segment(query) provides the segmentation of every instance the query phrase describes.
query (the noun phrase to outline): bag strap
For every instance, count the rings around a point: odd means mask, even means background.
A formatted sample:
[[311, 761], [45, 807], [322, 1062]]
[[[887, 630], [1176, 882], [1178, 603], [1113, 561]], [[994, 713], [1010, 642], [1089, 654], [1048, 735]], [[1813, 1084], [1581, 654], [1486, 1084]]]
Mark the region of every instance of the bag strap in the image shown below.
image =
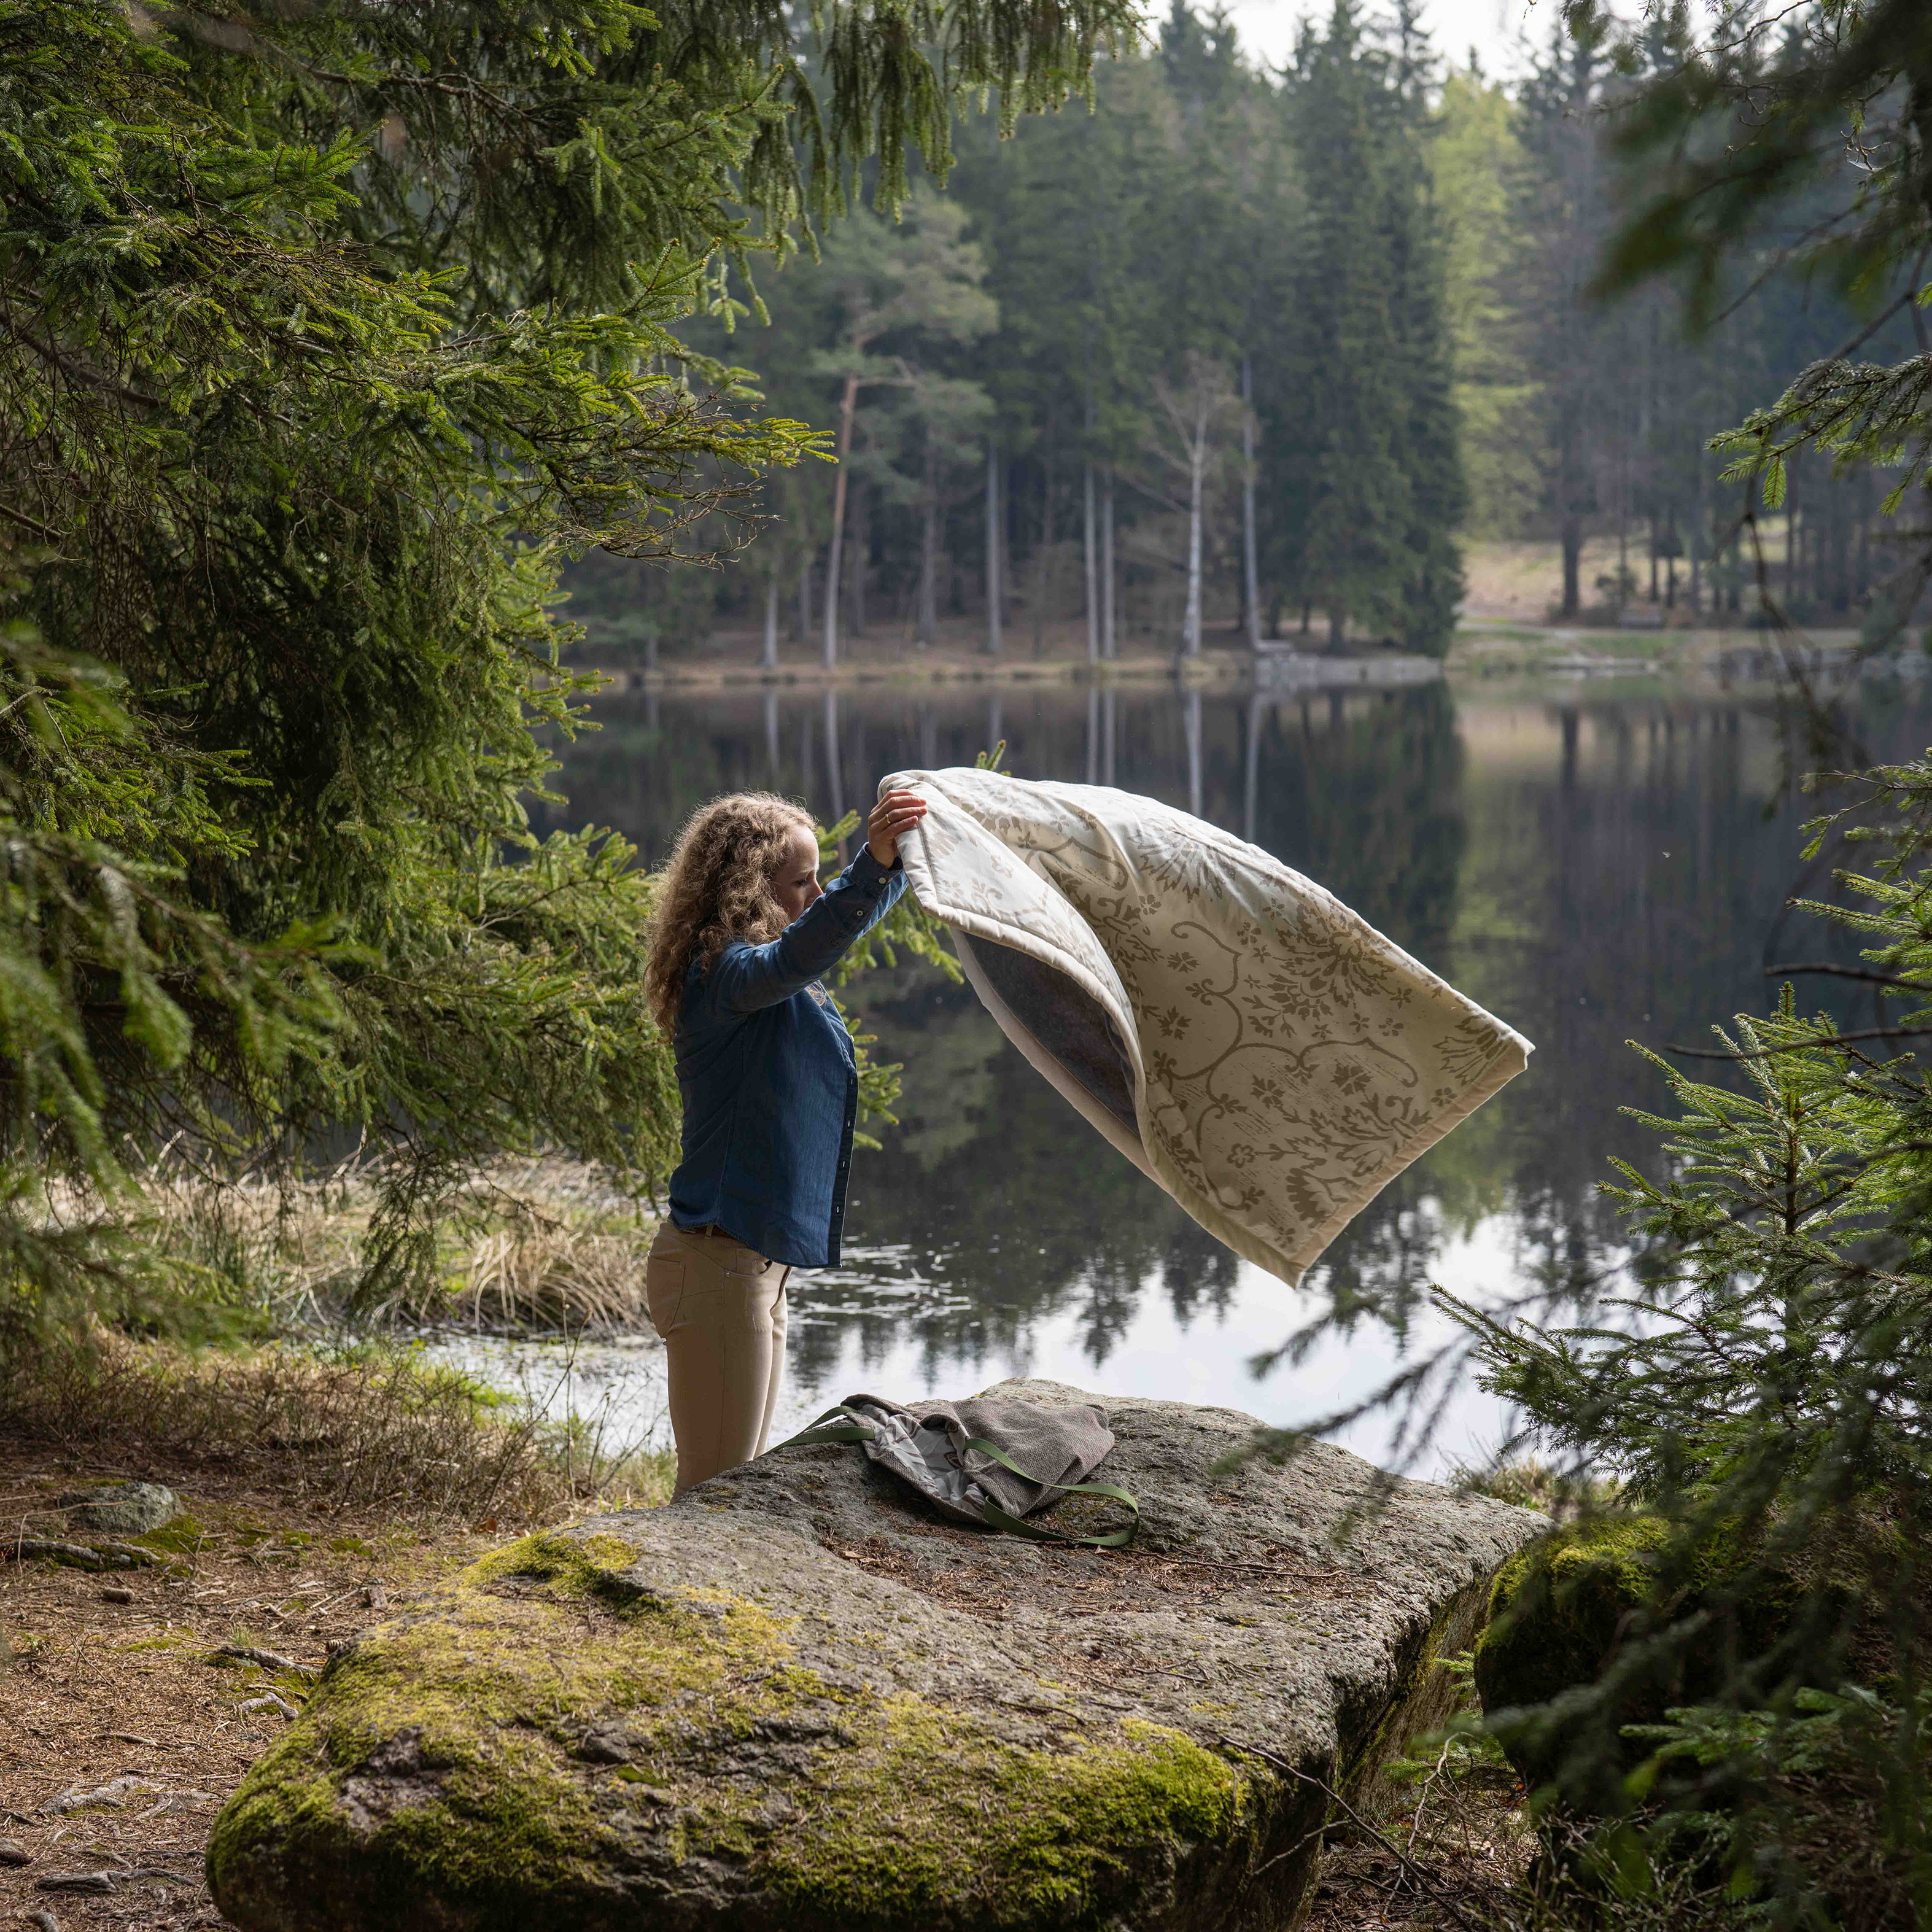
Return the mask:
[[1045, 1481], [1018, 1468], [998, 1445], [982, 1438], [972, 1438], [964, 1445], [968, 1452], [978, 1452], [1036, 1486], [1070, 1495], [1091, 1495], [1122, 1502], [1132, 1513], [1132, 1520], [1122, 1528], [1104, 1533], [1075, 1536], [1012, 1516], [988, 1496], [985, 1507], [986, 1520], [1008, 1532], [1033, 1540], [1101, 1549], [1125, 1547], [1132, 1541], [1138, 1529], [1138, 1507], [1136, 1497], [1124, 1489], [1108, 1484], [1088, 1482], [1065, 1484]]
[[[842, 1404], [829, 1410], [797, 1434], [776, 1446], [779, 1448], [830, 1443], [864, 1444], [876, 1440], [878, 1426]], [[846, 1419], [842, 1424], [836, 1420], [842, 1417]]]
[[[1020, 1468], [997, 1444], [983, 1438], [970, 1438], [964, 1445], [967, 1453], [978, 1452], [1036, 1487], [1069, 1495], [1092, 1495], [1120, 1502], [1132, 1513], [1132, 1520], [1121, 1528], [1104, 1533], [1073, 1535], [1011, 1515], [988, 1495], [984, 1502], [984, 1520], [1001, 1531], [1030, 1540], [1099, 1549], [1124, 1548], [1132, 1541], [1138, 1531], [1138, 1504], [1134, 1495], [1116, 1486], [1089, 1482], [1066, 1484], [1045, 1481]], [[877, 1439], [878, 1425], [842, 1404], [828, 1410], [805, 1429], [778, 1446], [782, 1448], [832, 1444], [866, 1444]]]

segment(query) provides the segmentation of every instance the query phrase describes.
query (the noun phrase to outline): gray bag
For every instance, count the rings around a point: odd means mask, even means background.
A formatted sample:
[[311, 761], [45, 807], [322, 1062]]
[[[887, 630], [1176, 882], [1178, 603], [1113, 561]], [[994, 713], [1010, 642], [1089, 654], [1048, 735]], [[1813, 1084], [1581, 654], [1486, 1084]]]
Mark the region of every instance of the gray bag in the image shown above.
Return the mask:
[[[1112, 1449], [1114, 1439], [1097, 1405], [1050, 1406], [1015, 1399], [971, 1399], [956, 1403], [928, 1400], [910, 1407], [869, 1394], [856, 1394], [827, 1412], [782, 1447], [834, 1442], [859, 1444], [871, 1461], [889, 1471], [950, 1516], [1029, 1538], [1102, 1548], [1124, 1546], [1133, 1537], [1138, 1514], [1136, 1499], [1124, 1489], [1084, 1480]], [[1126, 1527], [1101, 1534], [1072, 1536], [1023, 1520], [1060, 1495], [1096, 1495], [1124, 1503], [1135, 1517]]]

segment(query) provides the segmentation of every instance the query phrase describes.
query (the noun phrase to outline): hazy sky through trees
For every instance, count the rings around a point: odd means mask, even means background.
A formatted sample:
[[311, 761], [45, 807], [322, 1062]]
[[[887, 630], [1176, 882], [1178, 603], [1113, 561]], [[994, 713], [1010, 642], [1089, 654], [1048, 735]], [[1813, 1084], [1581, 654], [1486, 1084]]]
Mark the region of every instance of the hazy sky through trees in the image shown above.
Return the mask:
[[[1484, 72], [1498, 76], [1515, 75], [1524, 64], [1518, 44], [1526, 33], [1533, 41], [1546, 38], [1557, 0], [1426, 0], [1422, 18], [1438, 56], [1460, 67], [1466, 63], [1472, 46], [1477, 49]], [[1290, 52], [1298, 22], [1305, 16], [1324, 23], [1330, 10], [1322, 0], [1233, 0], [1228, 11], [1244, 43], [1254, 55], [1274, 64], [1285, 60]]]
[[[1421, 17], [1438, 57], [1458, 67], [1465, 66], [1473, 46], [1485, 73], [1496, 77], [1516, 78], [1526, 68], [1523, 41], [1540, 46], [1547, 42], [1557, 16], [1559, 0], [1426, 0]], [[1228, 11], [1250, 52], [1272, 64], [1284, 61], [1291, 51], [1298, 23], [1305, 16], [1325, 22], [1330, 10], [1327, 0], [1233, 0]], [[1628, 17], [1637, 10], [1633, 4], [1615, 9]]]

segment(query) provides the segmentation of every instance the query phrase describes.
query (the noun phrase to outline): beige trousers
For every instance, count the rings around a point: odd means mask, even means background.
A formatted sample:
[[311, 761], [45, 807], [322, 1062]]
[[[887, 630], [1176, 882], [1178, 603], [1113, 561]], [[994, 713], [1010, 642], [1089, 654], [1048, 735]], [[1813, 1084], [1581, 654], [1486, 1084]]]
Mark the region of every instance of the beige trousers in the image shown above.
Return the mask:
[[650, 1318], [667, 1348], [669, 1404], [677, 1453], [676, 1496], [713, 1475], [750, 1460], [764, 1451], [782, 1375], [785, 1347], [787, 1265], [771, 1262], [720, 1231], [686, 1232], [666, 1221], [662, 1225], [646, 1258], [646, 1289]]

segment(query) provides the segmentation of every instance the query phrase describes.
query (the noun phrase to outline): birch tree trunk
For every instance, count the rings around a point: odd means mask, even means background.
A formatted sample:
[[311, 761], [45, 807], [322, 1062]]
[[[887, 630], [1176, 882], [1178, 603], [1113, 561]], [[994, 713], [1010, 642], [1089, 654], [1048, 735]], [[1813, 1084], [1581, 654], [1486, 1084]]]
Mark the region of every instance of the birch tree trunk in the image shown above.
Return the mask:
[[1188, 756], [1190, 812], [1197, 818], [1203, 814], [1202, 728], [1202, 701], [1198, 686], [1187, 692], [1185, 707], [1185, 732]]
[[849, 610], [852, 635], [856, 638], [866, 635], [866, 579], [869, 559], [871, 497], [862, 488], [854, 492], [851, 516], [852, 526], [849, 568], [850, 576]]
[[1262, 707], [1258, 694], [1250, 694], [1244, 719], [1244, 838], [1251, 844], [1256, 842], [1256, 836]]
[[779, 591], [778, 575], [775, 568], [767, 576], [760, 665], [765, 668], [775, 668], [778, 663], [778, 641]]
[[1202, 582], [1203, 505], [1208, 438], [1209, 409], [1204, 400], [1198, 406], [1187, 451], [1190, 476], [1190, 511], [1186, 606], [1184, 647], [1188, 656], [1198, 656], [1201, 647]]
[[[844, 815], [837, 686], [828, 683], [824, 690], [823, 704], [826, 763], [830, 800], [828, 823], [835, 824]], [[838, 849], [842, 863], [845, 857], [845, 840], [840, 840]]]
[[1097, 592], [1097, 542], [1095, 479], [1093, 464], [1089, 461], [1084, 466], [1084, 524], [1083, 526], [1087, 652], [1089, 662], [1096, 662], [1100, 656], [1100, 622]]
[[1114, 550], [1114, 507], [1113, 470], [1110, 466], [1106, 471], [1102, 482], [1101, 513], [1101, 646], [1103, 658], [1112, 662], [1118, 656], [1118, 636], [1116, 622], [1116, 579]]
[[987, 631], [986, 650], [989, 655], [1000, 656], [1002, 650], [1001, 601], [1003, 592], [1000, 535], [998, 453], [997, 442], [989, 440], [987, 448], [986, 513]]
[[1261, 644], [1261, 620], [1259, 614], [1256, 520], [1254, 425], [1251, 359], [1244, 356], [1242, 367], [1244, 485], [1243, 489], [1244, 588], [1250, 648], [1258, 652]]
[[931, 648], [936, 639], [937, 604], [937, 578], [938, 564], [938, 502], [937, 452], [932, 429], [928, 423], [925, 439], [924, 460], [924, 498], [916, 634], [920, 648]]
[[835, 668], [837, 658], [838, 610], [849, 458], [859, 377], [855, 371], [846, 376], [841, 407], [830, 550], [826, 587], [823, 660], [826, 668]]

